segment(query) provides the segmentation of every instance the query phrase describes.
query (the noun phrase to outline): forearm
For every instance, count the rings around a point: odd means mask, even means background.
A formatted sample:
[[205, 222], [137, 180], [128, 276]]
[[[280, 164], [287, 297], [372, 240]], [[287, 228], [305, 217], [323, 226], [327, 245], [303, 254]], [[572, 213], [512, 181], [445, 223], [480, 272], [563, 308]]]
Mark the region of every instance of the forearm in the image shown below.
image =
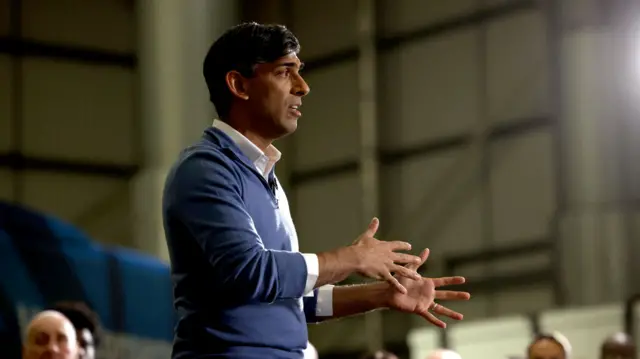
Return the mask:
[[322, 319], [334, 319], [361, 314], [371, 311], [381, 309], [386, 309], [388, 305], [389, 284], [385, 282], [375, 282], [375, 283], [356, 285], [344, 286], [337, 286], [333, 288], [333, 307], [332, 316]]
[[358, 270], [358, 264], [353, 253], [353, 248], [349, 247], [344, 247], [333, 251], [320, 253], [318, 254], [319, 274], [314, 287], [317, 288], [329, 284], [335, 284], [344, 280], [349, 276]]

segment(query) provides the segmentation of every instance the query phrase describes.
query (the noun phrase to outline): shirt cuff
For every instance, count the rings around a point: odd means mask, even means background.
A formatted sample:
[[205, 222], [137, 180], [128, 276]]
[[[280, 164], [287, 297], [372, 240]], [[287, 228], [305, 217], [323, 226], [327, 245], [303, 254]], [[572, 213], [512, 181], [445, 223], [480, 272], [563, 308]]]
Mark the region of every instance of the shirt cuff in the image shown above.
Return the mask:
[[321, 317], [329, 317], [333, 315], [333, 285], [326, 285], [318, 288], [318, 292], [316, 308], [316, 316]]
[[302, 253], [303, 256], [306, 263], [307, 271], [307, 277], [304, 292], [304, 297], [313, 297], [314, 295], [313, 291], [319, 275], [319, 263], [317, 255], [315, 254]]

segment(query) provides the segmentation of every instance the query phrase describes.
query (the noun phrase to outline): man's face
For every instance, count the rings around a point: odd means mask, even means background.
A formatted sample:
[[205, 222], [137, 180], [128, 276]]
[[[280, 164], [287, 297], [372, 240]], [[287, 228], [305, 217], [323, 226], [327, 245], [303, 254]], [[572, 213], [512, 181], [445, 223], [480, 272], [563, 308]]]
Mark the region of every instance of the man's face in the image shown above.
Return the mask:
[[531, 346], [529, 354], [529, 359], [565, 359], [565, 355], [564, 350], [561, 345], [554, 341], [549, 339], [542, 339], [537, 342]]
[[299, 109], [302, 103], [302, 98], [310, 92], [309, 87], [300, 74], [302, 64], [296, 54], [292, 53], [273, 62], [256, 65], [254, 76], [246, 80], [247, 105], [250, 109], [252, 116], [259, 121], [255, 124], [260, 131], [271, 138], [279, 138], [293, 132], [297, 129], [297, 120], [302, 115]]
[[74, 327], [65, 318], [55, 317], [40, 318], [36, 324], [35, 322], [27, 335], [23, 353], [24, 359], [75, 359], [79, 356]]
[[80, 359], [95, 359], [95, 344], [93, 335], [90, 330], [85, 328], [86, 329], [81, 329], [77, 331], [78, 343], [80, 347]]

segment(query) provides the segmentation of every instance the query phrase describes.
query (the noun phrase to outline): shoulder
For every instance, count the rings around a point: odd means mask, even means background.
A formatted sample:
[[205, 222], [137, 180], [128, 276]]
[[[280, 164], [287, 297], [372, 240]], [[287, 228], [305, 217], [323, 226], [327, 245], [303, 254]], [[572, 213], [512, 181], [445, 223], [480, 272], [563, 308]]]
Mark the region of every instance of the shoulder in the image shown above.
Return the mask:
[[225, 153], [217, 148], [200, 144], [197, 144], [184, 150], [179, 157], [168, 173], [165, 188], [179, 192], [196, 190], [212, 186], [238, 189], [242, 180], [240, 172], [238, 168], [238, 164]]

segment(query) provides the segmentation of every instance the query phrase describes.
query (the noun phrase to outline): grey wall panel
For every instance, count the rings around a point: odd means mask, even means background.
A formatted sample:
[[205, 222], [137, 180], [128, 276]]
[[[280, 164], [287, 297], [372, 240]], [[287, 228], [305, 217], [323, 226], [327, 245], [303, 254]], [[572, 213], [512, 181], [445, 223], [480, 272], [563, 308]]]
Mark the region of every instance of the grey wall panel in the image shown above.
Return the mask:
[[498, 243], [542, 237], [548, 234], [549, 226], [555, 207], [555, 182], [553, 149], [551, 133], [545, 130], [541, 130], [519, 137], [502, 140], [493, 144], [491, 150], [493, 164], [493, 171], [491, 175], [491, 189], [493, 197], [493, 214], [495, 239]]
[[295, 152], [294, 170], [301, 170], [313, 168], [347, 159], [352, 159], [357, 156], [359, 139], [357, 70], [356, 62], [349, 62], [341, 65], [319, 70], [308, 75], [306, 79], [312, 91], [303, 101], [302, 111], [303, 117], [299, 119], [298, 131], [291, 137], [294, 142]]
[[440, 259], [446, 254], [474, 251], [482, 249], [481, 234], [481, 209], [478, 193], [477, 181], [470, 178], [471, 166], [459, 162], [466, 153], [462, 150], [454, 150], [441, 155], [412, 159], [383, 169], [384, 190], [383, 197], [384, 216], [381, 220], [381, 230], [392, 239], [399, 239], [410, 241], [416, 250], [427, 247], [431, 249], [433, 259]]
[[378, 21], [381, 34], [387, 35], [414, 30], [465, 14], [477, 8], [478, 0], [464, 0], [446, 1], [438, 0], [434, 1], [414, 0], [384, 0], [380, 2], [380, 13]]
[[[118, 243], [123, 244], [126, 240], [122, 238], [119, 229], [128, 227], [129, 215], [128, 206], [120, 206], [116, 204], [105, 207], [105, 203], [113, 203], [113, 196], [123, 196], [128, 189], [128, 182], [124, 180], [95, 177], [88, 177], [65, 174], [34, 172], [26, 172], [21, 175], [24, 186], [24, 194], [23, 203], [30, 207], [56, 216], [71, 223], [78, 225], [96, 240], [108, 243]], [[99, 221], [95, 221], [90, 214], [94, 213], [101, 217]], [[106, 225], [104, 221], [110, 222], [110, 227]]]
[[134, 86], [135, 76], [133, 72], [120, 68], [98, 67], [74, 63], [55, 62], [39, 59], [26, 59], [24, 63], [24, 96], [23, 100], [24, 126], [24, 153], [52, 158], [80, 159], [115, 163], [130, 164], [135, 162], [134, 104], [135, 98]]
[[4, 36], [8, 34], [10, 29], [10, 15], [11, 11], [10, 6], [10, 0], [0, 0], [0, 36]]
[[368, 224], [361, 221], [360, 185], [357, 175], [353, 174], [330, 178], [326, 181], [310, 183], [296, 188], [294, 196], [289, 196], [295, 199], [296, 212], [295, 217], [301, 251], [314, 253], [334, 249], [338, 247], [351, 244], [366, 228]]
[[381, 128], [381, 142], [384, 147], [398, 148], [447, 135], [458, 134], [469, 129], [477, 120], [478, 69], [476, 44], [476, 30], [466, 30], [411, 44], [392, 51], [381, 56], [380, 94], [381, 104], [380, 114]]
[[132, 1], [112, 0], [94, 0], [90, 1], [76, 0], [48, 1], [34, 0], [22, 0], [22, 9], [23, 35], [28, 38], [49, 42], [93, 48], [126, 52], [134, 51], [135, 47], [135, 15]]
[[0, 83], [0, 153], [8, 151], [12, 148], [12, 142], [11, 137], [13, 129], [12, 128], [12, 83], [11, 60], [8, 56], [0, 56]]
[[328, 53], [352, 47], [356, 44], [356, 32], [357, 28], [356, 17], [357, 1], [328, 0], [322, 1], [292, 0], [291, 18], [292, 22], [292, 29], [301, 42], [302, 50], [302, 57], [307, 58], [319, 57]]
[[0, 201], [9, 201], [13, 200], [13, 172], [5, 169], [0, 169]]
[[547, 49], [544, 14], [539, 10], [529, 10], [491, 22], [487, 28], [487, 89], [489, 118], [494, 122], [504, 122], [509, 120], [549, 114]]
[[492, 315], [496, 315], [505, 316], [514, 314], [531, 313], [537, 312], [554, 307], [554, 294], [552, 285], [539, 284], [541, 285], [530, 285], [510, 290], [502, 290], [492, 295], [491, 306], [489, 310]]
[[318, 350], [319, 352], [328, 351], [358, 351], [366, 349], [365, 316], [357, 316], [320, 324], [308, 326], [309, 334], [309, 339]]

